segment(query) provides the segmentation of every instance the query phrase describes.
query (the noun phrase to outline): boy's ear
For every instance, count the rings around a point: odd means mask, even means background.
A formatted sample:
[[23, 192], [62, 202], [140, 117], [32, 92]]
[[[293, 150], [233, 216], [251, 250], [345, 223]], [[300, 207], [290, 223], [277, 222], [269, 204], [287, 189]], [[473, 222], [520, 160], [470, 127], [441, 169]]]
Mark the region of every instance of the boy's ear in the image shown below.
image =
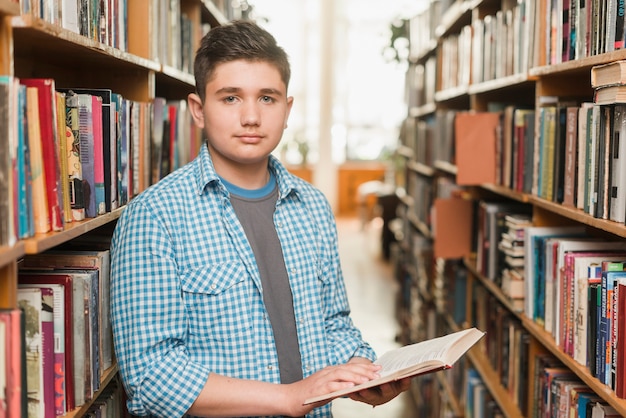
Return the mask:
[[199, 96], [195, 93], [188, 94], [188, 105], [194, 122], [198, 128], [204, 128], [204, 120], [203, 107], [202, 102]]

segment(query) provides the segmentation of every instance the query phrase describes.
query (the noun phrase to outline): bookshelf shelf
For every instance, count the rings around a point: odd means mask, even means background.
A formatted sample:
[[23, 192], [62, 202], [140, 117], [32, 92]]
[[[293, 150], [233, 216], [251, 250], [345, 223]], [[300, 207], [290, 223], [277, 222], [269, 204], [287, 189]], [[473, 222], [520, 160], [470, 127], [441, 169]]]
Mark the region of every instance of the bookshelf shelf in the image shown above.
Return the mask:
[[73, 32], [30, 15], [13, 16], [11, 23], [14, 29], [16, 54], [28, 53], [48, 59], [54, 59], [54, 57], [67, 58], [80, 56], [82, 65], [88, 63], [95, 67], [102, 64], [113, 65], [120, 68], [146, 69], [160, 72], [161, 67], [158, 63], [104, 44]]
[[574, 73], [584, 73], [588, 75], [589, 72], [593, 66], [617, 60], [626, 59], [626, 50], [624, 49], [587, 57], [576, 60], [564, 62], [559, 64], [547, 65], [531, 68], [529, 72], [531, 77], [538, 77], [550, 75], [568, 76]]
[[431, 177], [435, 174], [435, 170], [431, 167], [425, 164], [419, 162], [413, 161], [409, 161], [407, 164], [407, 168], [408, 168], [422, 175], [427, 177]]
[[437, 91], [435, 94], [435, 98], [436, 102], [443, 102], [462, 99], [469, 98], [469, 86], [458, 86], [458, 87]]
[[0, 247], [0, 268], [4, 267], [8, 264], [23, 256], [25, 253], [25, 246], [23, 241], [18, 241], [15, 245], [11, 246], [6, 246]]
[[441, 160], [436, 160], [433, 165], [436, 169], [448, 174], [456, 175], [457, 171], [457, 166], [449, 162]]
[[55, 232], [51, 232], [44, 234], [38, 234], [33, 237], [23, 240], [25, 254], [37, 254], [53, 248], [57, 246], [110, 223], [118, 219], [124, 208], [120, 208], [108, 213], [97, 217], [78, 222], [68, 223], [63, 231]]
[[485, 356], [485, 354], [480, 351], [480, 347], [473, 347], [468, 353], [468, 355], [472, 364], [483, 378], [483, 380], [489, 391], [507, 417], [514, 418], [524, 418], [518, 407], [515, 403], [513, 403], [509, 394], [499, 383], [499, 379], [496, 373], [489, 364]]
[[470, 85], [467, 92], [471, 95], [502, 90], [510, 90], [514, 88], [528, 88], [533, 86], [535, 78], [531, 78], [526, 74], [517, 74], [509, 76]]
[[426, 116], [434, 113], [436, 109], [436, 104], [434, 103], [430, 103], [422, 106], [416, 107], [411, 107], [409, 110], [409, 115], [412, 117], [417, 117], [415, 118]]
[[69, 412], [61, 416], [64, 418], [69, 418], [80, 417], [84, 415], [88, 410], [91, 406], [93, 401], [95, 401], [101, 393], [105, 390], [112, 380], [113, 380], [117, 377], [118, 369], [117, 365], [114, 365], [102, 373], [103, 375], [100, 384], [101, 389], [95, 393], [91, 400], [87, 401], [86, 403], [72, 411]]

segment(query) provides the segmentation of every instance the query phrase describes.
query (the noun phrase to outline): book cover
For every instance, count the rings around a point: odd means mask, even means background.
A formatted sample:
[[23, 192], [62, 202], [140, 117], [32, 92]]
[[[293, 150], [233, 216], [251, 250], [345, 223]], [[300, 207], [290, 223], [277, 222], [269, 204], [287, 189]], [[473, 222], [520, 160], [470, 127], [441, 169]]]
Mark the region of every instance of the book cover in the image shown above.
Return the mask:
[[103, 113], [102, 97], [95, 95], [91, 95], [92, 103], [93, 142], [94, 158], [94, 181], [95, 199], [96, 215], [101, 215], [106, 213], [107, 203], [105, 192], [104, 150], [103, 143], [103, 121], [102, 117]]
[[117, 111], [113, 93], [111, 89], [97, 88], [99, 89], [77, 88], [72, 88], [71, 91], [78, 94], [88, 94], [101, 98], [102, 138], [103, 165], [105, 204], [105, 212], [109, 212], [119, 207], [117, 192], [117, 152], [116, 113]]
[[526, 132], [524, 144], [524, 161], [523, 186], [522, 191], [529, 194], [532, 192], [534, 175], [535, 133], [535, 112], [524, 115], [524, 117], [526, 128]]
[[55, 355], [57, 359], [55, 369], [55, 389], [62, 389], [64, 402], [65, 412], [72, 410], [76, 407], [73, 391], [74, 380], [72, 363], [73, 359], [73, 291], [72, 276], [45, 271], [28, 271], [21, 268], [18, 279], [21, 286], [48, 286], [54, 290], [55, 304], [54, 314], [55, 322], [55, 340], [58, 336], [55, 346]]
[[484, 336], [484, 332], [474, 328], [470, 328], [443, 336], [405, 346], [389, 351], [376, 360], [375, 363], [381, 365], [382, 369], [379, 373], [381, 377], [362, 384], [307, 399], [304, 403], [307, 404], [332, 399], [365, 389], [375, 387], [390, 382], [447, 369], [451, 367], [475, 344]]
[[601, 116], [600, 120], [599, 133], [597, 140], [596, 184], [595, 186], [597, 198], [595, 209], [591, 214], [597, 218], [604, 219], [608, 219], [609, 203], [609, 189], [611, 176], [610, 165], [613, 136], [613, 106], [601, 106], [600, 112]]
[[97, 217], [96, 189], [96, 171], [93, 118], [93, 103], [92, 96], [87, 94], [76, 94], [77, 98], [79, 127], [80, 157], [84, 182], [83, 183], [83, 193], [85, 204], [85, 216], [89, 218]]
[[583, 210], [585, 209], [585, 192], [587, 184], [586, 170], [587, 162], [587, 144], [589, 137], [589, 128], [591, 125], [591, 120], [593, 104], [588, 102], [586, 102], [581, 104], [578, 121], [578, 134], [577, 157], [577, 186], [575, 203], [576, 201], [576, 208]]
[[28, 123], [28, 141], [30, 162], [31, 178], [31, 190], [34, 226], [34, 233], [46, 233], [50, 231], [51, 227], [48, 207], [46, 187], [45, 172], [43, 165], [43, 154], [41, 136], [41, 132], [39, 126], [39, 108], [38, 89], [33, 87], [26, 87], [26, 97], [27, 109], [26, 116]]
[[130, 128], [130, 123], [129, 112], [130, 102], [119, 94], [114, 94], [117, 112], [116, 119], [117, 125], [116, 129], [117, 135], [117, 163], [118, 174], [117, 178], [118, 184], [118, 202], [120, 206], [124, 205], [129, 202], [130, 170], [130, 140], [129, 136]]
[[[626, 84], [626, 60], [616, 60], [604, 64], [593, 66], [591, 70], [591, 87], [596, 88], [615, 85]], [[623, 43], [623, 36], [620, 41]], [[623, 20], [623, 13], [622, 18]]]
[[557, 106], [545, 106], [540, 108], [540, 124], [541, 128], [539, 132], [539, 137], [540, 149], [538, 163], [539, 166], [537, 184], [537, 196], [541, 197], [547, 200], [553, 200], [554, 178], [555, 146], [557, 131], [556, 133], [557, 119]]
[[614, 125], [610, 164], [611, 164], [610, 199], [609, 219], [616, 222], [623, 223], [626, 221], [626, 105], [615, 105], [614, 112]]
[[64, 223], [68, 223], [73, 221], [71, 206], [71, 201], [69, 177], [68, 154], [68, 143], [66, 135], [66, 109], [65, 96], [62, 92], [55, 91], [56, 101], [56, 127], [59, 161], [60, 185], [62, 200], [62, 209]]
[[602, 86], [595, 89], [594, 94], [594, 103], [601, 105], [607, 105], [621, 103], [621, 104], [626, 103], [626, 85], [621, 84], [619, 85], [614, 85]]
[[7, 343], [5, 347], [6, 353], [6, 380], [5, 393], [7, 417], [23, 417], [22, 411], [26, 411], [25, 405], [26, 401], [26, 380], [23, 375], [24, 371], [22, 354], [25, 343], [24, 313], [19, 309], [0, 309], [0, 321], [5, 324], [7, 339]]
[[617, 321], [618, 327], [617, 334], [616, 349], [617, 357], [615, 383], [615, 395], [624, 400], [626, 397], [626, 283], [620, 282], [618, 285], [618, 310]]
[[29, 87], [36, 88], [38, 91], [37, 97], [40, 135], [42, 156], [42, 164], [44, 172], [47, 208], [50, 228], [55, 231], [59, 231], [63, 229], [64, 225], [64, 219], [62, 211], [62, 192], [60, 184], [61, 178], [58, 154], [59, 144], [58, 146], [59, 138], [57, 131], [56, 103], [55, 84], [54, 80], [50, 78], [21, 78], [20, 83]]
[[458, 112], [455, 119], [455, 143], [457, 171], [457, 185], [475, 185], [485, 183], [495, 184], [496, 179], [496, 158], [496, 151], [497, 131], [500, 125], [501, 112]]
[[578, 167], [576, 163], [577, 159], [578, 114], [580, 107], [567, 107], [566, 112], [565, 152], [563, 186], [563, 197], [562, 201], [563, 205], [573, 207], [575, 206], [575, 191], [577, 187], [576, 181], [577, 179], [577, 171]]
[[42, 306], [42, 294], [40, 289], [36, 288], [18, 289], [18, 306], [25, 312], [26, 340], [25, 352], [26, 358], [27, 388], [28, 406], [27, 415], [30, 417], [42, 417], [47, 418], [45, 406], [43, 357], [42, 326], [41, 312]]
[[601, 356], [600, 364], [604, 367], [599, 374], [599, 379], [605, 384], [611, 386], [612, 342], [612, 334], [611, 330], [612, 324], [612, 296], [614, 289], [615, 280], [619, 278], [626, 278], [626, 262], [602, 262], [601, 292], [601, 315], [599, 323], [599, 340], [598, 344], [603, 348], [600, 350]]
[[66, 96], [65, 120], [66, 126], [65, 134], [67, 154], [66, 155], [68, 167], [68, 176], [71, 212], [73, 221], [81, 221], [85, 219], [85, 215], [86, 205], [85, 198], [89, 193], [89, 185], [83, 176], [83, 172], [81, 158], [81, 149], [79, 119], [78, 106], [78, 98], [74, 93], [68, 92]]

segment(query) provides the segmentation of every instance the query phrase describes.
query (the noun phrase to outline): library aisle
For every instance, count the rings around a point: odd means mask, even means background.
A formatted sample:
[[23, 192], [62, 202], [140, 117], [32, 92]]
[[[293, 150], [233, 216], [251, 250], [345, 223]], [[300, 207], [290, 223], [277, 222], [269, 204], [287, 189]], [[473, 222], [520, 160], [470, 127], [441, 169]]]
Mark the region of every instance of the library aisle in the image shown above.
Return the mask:
[[[379, 355], [398, 346], [395, 338], [399, 328], [395, 315], [395, 301], [398, 285], [393, 278], [391, 265], [383, 261], [380, 248], [381, 225], [375, 220], [369, 222], [363, 230], [358, 218], [339, 218], [337, 222], [338, 230], [340, 256], [354, 322], [361, 330], [365, 338], [373, 347]], [[347, 399], [334, 400], [333, 407], [334, 418], [414, 418], [418, 414], [408, 391], [397, 398], [386, 404], [373, 408], [368, 405]]]

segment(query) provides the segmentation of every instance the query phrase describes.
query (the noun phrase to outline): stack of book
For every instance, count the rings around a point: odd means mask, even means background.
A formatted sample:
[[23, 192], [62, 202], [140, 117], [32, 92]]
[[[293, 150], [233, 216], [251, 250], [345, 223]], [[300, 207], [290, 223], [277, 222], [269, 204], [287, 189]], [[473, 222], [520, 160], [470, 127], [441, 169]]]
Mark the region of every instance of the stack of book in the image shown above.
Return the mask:
[[502, 232], [500, 241], [498, 247], [500, 251], [504, 256], [504, 266], [502, 272], [502, 280], [501, 287], [504, 294], [510, 299], [515, 310], [522, 311], [524, 302], [524, 247], [525, 227], [532, 225], [532, 219], [530, 215], [526, 214], [509, 214], [505, 216], [505, 226], [506, 230]]

